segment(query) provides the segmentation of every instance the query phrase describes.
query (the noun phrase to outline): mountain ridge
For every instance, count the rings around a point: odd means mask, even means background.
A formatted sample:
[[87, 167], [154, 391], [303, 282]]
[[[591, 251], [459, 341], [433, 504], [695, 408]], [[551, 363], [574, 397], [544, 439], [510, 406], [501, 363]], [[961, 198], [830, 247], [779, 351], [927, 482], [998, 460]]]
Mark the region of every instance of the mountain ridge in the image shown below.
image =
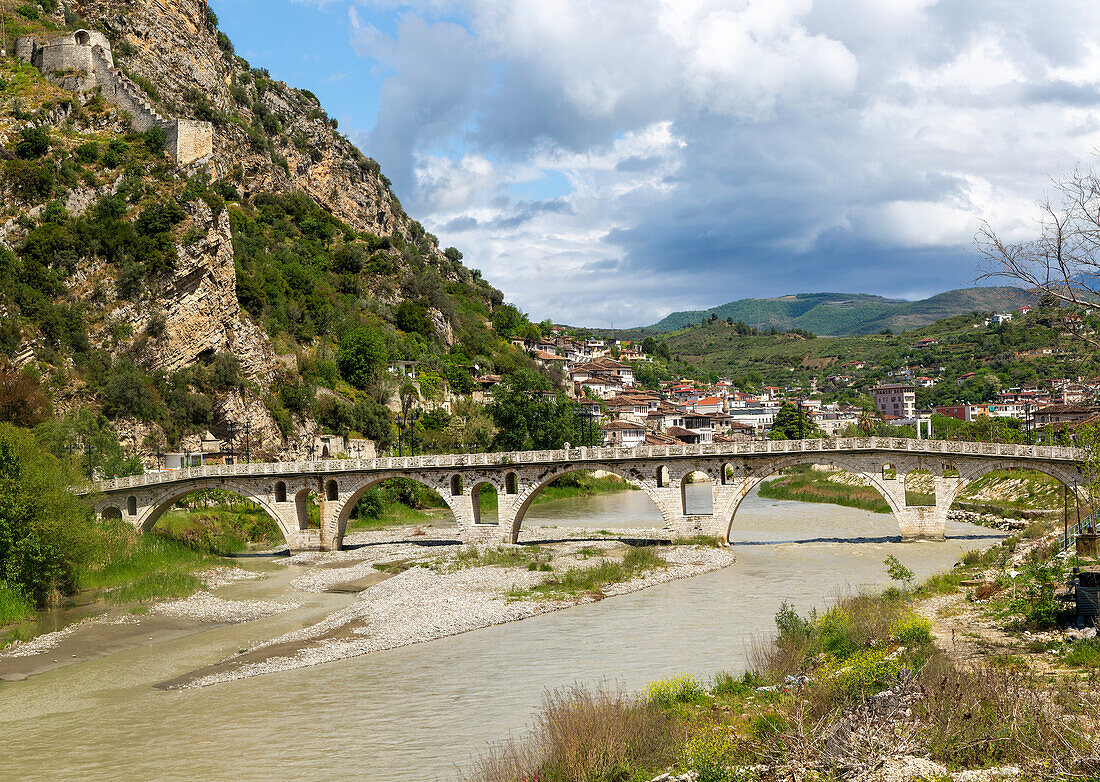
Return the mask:
[[921, 300], [909, 301], [862, 293], [803, 293], [774, 297], [741, 299], [707, 309], [674, 312], [654, 324], [638, 329], [643, 332], [671, 332], [714, 316], [723, 320], [730, 318], [755, 328], [787, 330], [798, 328], [823, 335], [840, 336], [877, 333], [885, 329], [900, 331], [931, 324], [937, 320], [974, 311], [1010, 310], [1034, 302], [1035, 296], [1022, 289], [1004, 286], [991, 286], [949, 290]]

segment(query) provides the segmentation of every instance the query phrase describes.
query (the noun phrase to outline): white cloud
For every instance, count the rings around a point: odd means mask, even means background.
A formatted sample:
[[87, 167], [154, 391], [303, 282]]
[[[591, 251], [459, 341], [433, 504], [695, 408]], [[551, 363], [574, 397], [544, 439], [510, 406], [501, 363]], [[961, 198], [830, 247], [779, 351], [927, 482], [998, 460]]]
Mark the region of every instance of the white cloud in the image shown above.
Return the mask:
[[[1037, 4], [1024, 0], [617, 0], [423, 0], [362, 3], [396, 15], [398, 32], [387, 36], [351, 13], [353, 42], [383, 78], [378, 122], [367, 139], [367, 152], [379, 158], [410, 210], [533, 315], [589, 322], [650, 321], [672, 307], [702, 307], [737, 297], [845, 287], [882, 293], [962, 285], [974, 277], [966, 253], [979, 220], [988, 219], [1014, 238], [1032, 231], [1035, 204], [1049, 180], [1100, 148], [1100, 4], [1069, 0]], [[921, 282], [916, 285], [906, 259], [919, 252]]]

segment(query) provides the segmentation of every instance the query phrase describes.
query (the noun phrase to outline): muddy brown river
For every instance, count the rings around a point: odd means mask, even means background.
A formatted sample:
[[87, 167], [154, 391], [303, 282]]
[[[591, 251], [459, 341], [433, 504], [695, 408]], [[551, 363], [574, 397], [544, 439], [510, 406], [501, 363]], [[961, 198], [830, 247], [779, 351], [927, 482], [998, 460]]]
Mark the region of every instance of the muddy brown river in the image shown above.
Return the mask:
[[[739, 561], [727, 569], [607, 600], [444, 639], [285, 673], [272, 674], [196, 690], [160, 691], [154, 684], [222, 659], [253, 642], [308, 625], [355, 598], [351, 595], [300, 593], [288, 585], [303, 569], [246, 559], [241, 566], [270, 572], [268, 579], [223, 587], [215, 593], [229, 599], [293, 599], [303, 606], [291, 612], [238, 625], [212, 627], [183, 637], [152, 640], [101, 658], [68, 665], [15, 682], [0, 682], [0, 779], [45, 780], [450, 780], [485, 744], [524, 730], [545, 690], [579, 682], [614, 682], [632, 690], [657, 677], [686, 671], [705, 676], [721, 670], [742, 670], [750, 641], [773, 628], [772, 617], [784, 599], [804, 610], [829, 603], [839, 592], [887, 584], [883, 559], [893, 553], [920, 578], [950, 567], [962, 552], [991, 545], [1000, 535], [982, 527], [950, 523], [946, 542], [899, 544], [893, 517], [830, 505], [764, 500], [753, 494], [739, 508], [732, 536]], [[537, 504], [528, 515], [526, 525], [601, 527], [657, 527], [658, 513], [641, 491]]]

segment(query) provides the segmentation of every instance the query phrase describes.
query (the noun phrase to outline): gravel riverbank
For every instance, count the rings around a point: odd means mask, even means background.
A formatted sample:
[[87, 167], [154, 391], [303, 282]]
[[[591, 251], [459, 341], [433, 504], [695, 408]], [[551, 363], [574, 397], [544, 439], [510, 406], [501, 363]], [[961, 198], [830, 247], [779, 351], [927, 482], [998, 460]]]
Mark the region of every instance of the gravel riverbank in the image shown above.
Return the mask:
[[349, 551], [300, 554], [287, 560], [292, 564], [313, 566], [291, 584], [302, 591], [324, 591], [386, 569], [401, 571], [364, 589], [355, 603], [306, 628], [260, 644], [242, 654], [162, 685], [171, 689], [197, 687], [279, 671], [290, 670], [450, 636], [632, 592], [726, 567], [736, 560], [730, 548], [660, 545], [661, 531], [620, 530], [603, 536], [584, 530], [541, 529], [526, 546], [490, 546], [478, 550], [492, 554], [530, 554], [538, 543], [538, 556], [552, 563], [553, 572], [592, 567], [599, 563], [619, 559], [630, 549], [623, 540], [652, 542], [667, 566], [647, 570], [632, 579], [562, 599], [517, 598], [515, 592], [541, 584], [554, 573], [528, 569], [528, 564], [468, 566], [471, 552], [448, 538], [454, 533], [443, 527], [416, 538], [393, 540], [393, 530], [360, 534], [348, 540]]

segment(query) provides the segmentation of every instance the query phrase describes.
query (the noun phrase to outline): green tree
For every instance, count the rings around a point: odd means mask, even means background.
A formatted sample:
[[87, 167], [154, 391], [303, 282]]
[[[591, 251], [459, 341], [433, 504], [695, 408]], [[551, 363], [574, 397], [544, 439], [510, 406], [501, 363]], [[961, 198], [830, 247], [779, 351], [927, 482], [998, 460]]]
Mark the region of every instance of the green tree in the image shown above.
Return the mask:
[[336, 356], [341, 375], [348, 383], [357, 388], [365, 389], [372, 385], [384, 369], [389, 356], [388, 348], [385, 339], [377, 329], [365, 324], [351, 329], [340, 341]]
[[821, 436], [821, 432], [805, 410], [800, 411], [794, 404], [785, 401], [777, 413], [769, 435], [770, 439], [777, 440], [809, 439]]
[[0, 586], [16, 590], [40, 606], [57, 602], [60, 597], [75, 591], [78, 568], [92, 550], [96, 532], [89, 509], [66, 488], [80, 479], [76, 471], [43, 450], [28, 431], [0, 423]]
[[575, 404], [561, 394], [552, 395], [548, 378], [529, 370], [517, 370], [494, 388], [493, 399], [487, 410], [498, 429], [491, 446], [496, 450], [560, 449], [567, 441], [573, 446], [600, 444], [602, 436], [595, 423], [579, 415]]
[[427, 309], [422, 303], [410, 300], [405, 300], [398, 306], [395, 316], [395, 323], [399, 329], [407, 333], [416, 333], [428, 338], [432, 337], [435, 332], [434, 326], [428, 316]]

